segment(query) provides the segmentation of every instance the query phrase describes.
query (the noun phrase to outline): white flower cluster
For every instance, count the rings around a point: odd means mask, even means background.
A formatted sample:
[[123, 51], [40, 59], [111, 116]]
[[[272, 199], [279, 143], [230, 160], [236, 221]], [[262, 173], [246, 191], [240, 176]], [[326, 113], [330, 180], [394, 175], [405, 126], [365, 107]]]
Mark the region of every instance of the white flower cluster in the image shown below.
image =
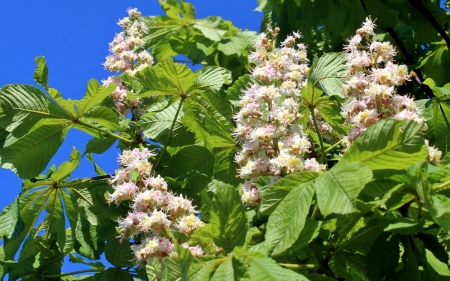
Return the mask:
[[[103, 64], [108, 71], [115, 72], [124, 72], [133, 78], [137, 71], [144, 69], [145, 67], [153, 65], [154, 61], [150, 53], [146, 50], [137, 51], [137, 49], [142, 48], [144, 44], [143, 37], [148, 31], [146, 26], [137, 19], [142, 15], [136, 8], [134, 9], [129, 8], [127, 11], [129, 15], [118, 22], [118, 25], [122, 27], [123, 31], [117, 34], [114, 39], [109, 45], [111, 54], [106, 57], [106, 62]], [[109, 77], [107, 80], [103, 80], [103, 86], [106, 86], [113, 82], [117, 85], [116, 89], [111, 95], [115, 102], [117, 108], [121, 113], [126, 113], [129, 108], [133, 108], [142, 103], [140, 99], [129, 100], [127, 96], [127, 90], [120, 80], [116, 78]]]
[[[305, 84], [309, 69], [307, 64], [306, 47], [302, 44], [295, 44], [295, 39], [300, 38], [300, 34], [295, 33], [280, 44], [282, 48], [272, 48], [272, 39], [267, 38], [263, 32], [255, 46], [256, 50], [248, 56], [257, 64], [251, 75], [262, 82], [263, 86], [253, 84], [249, 89], [244, 90], [239, 103], [241, 110], [233, 117], [238, 127], [233, 131], [233, 135], [242, 145], [242, 150], [236, 154], [235, 160], [241, 167], [238, 171], [240, 177], [246, 180], [242, 187], [243, 191], [242, 200], [245, 205], [258, 205], [262, 199], [254, 182], [258, 176], [269, 175], [278, 177], [304, 170], [319, 171], [325, 169], [324, 165], [319, 165], [315, 159], [304, 159], [311, 145], [299, 121], [302, 115], [298, 112], [301, 90]], [[272, 34], [272, 38], [276, 36], [277, 29]]]
[[345, 137], [343, 143], [346, 148], [363, 132], [370, 126], [379, 120], [391, 117], [398, 120], [409, 119], [414, 120], [420, 123], [424, 122], [419, 109], [415, 104], [412, 98], [405, 96], [397, 95], [395, 87], [404, 83], [409, 77], [408, 70], [405, 65], [398, 65], [393, 62], [396, 54], [395, 48], [388, 42], [371, 41], [369, 37], [375, 35], [374, 31], [375, 25], [369, 16], [363, 24], [363, 27], [357, 30], [357, 34], [349, 39], [349, 45], [345, 46], [348, 76], [342, 90], [347, 99], [341, 113], [347, 123], [351, 125], [351, 129], [349, 135]]
[[[347, 124], [352, 125], [349, 134], [343, 138], [344, 149], [348, 148], [352, 142], [370, 126], [382, 119], [391, 118], [399, 120], [410, 119], [422, 124], [425, 122], [421, 111], [410, 97], [397, 94], [395, 88], [409, 79], [408, 68], [404, 65], [399, 65], [394, 63], [396, 51], [390, 42], [380, 42], [371, 40], [370, 37], [375, 35], [374, 31], [375, 25], [369, 16], [361, 28], [357, 30], [357, 34], [349, 39], [349, 44], [345, 46], [348, 76], [343, 87], [343, 91], [346, 101], [341, 113]], [[426, 141], [429, 151], [429, 161], [435, 164], [439, 162], [442, 153], [435, 148], [428, 146], [428, 141]]]
[[[118, 205], [125, 201], [131, 201], [131, 210], [126, 217], [118, 220], [122, 240], [139, 235], [144, 237], [139, 245], [135, 245], [133, 249], [136, 263], [143, 264], [150, 262], [155, 258], [160, 258], [174, 254], [174, 245], [170, 233], [177, 232], [189, 235], [196, 229], [201, 227], [205, 224], [195, 215], [196, 211], [192, 205], [192, 202], [181, 195], [178, 196], [167, 190], [167, 184], [161, 176], [152, 176], [152, 165], [148, 158], [157, 155], [146, 149], [141, 150], [137, 149], [131, 150], [125, 150], [119, 157], [121, 168], [117, 170], [115, 175], [110, 181], [115, 191], [107, 198], [107, 202], [113, 202]], [[200, 247], [191, 247], [194, 255], [202, 252]]]
[[129, 8], [127, 11], [129, 15], [118, 22], [118, 25], [122, 27], [123, 31], [117, 34], [112, 42], [109, 43], [111, 55], [108, 55], [104, 64], [105, 68], [113, 72], [119, 71], [124, 72], [133, 77], [136, 72], [145, 68], [145, 67], [153, 65], [153, 58], [148, 51], [144, 50], [137, 52], [134, 50], [143, 47], [144, 43], [142, 38], [148, 31], [146, 26], [137, 19], [142, 15], [136, 8], [134, 9]]

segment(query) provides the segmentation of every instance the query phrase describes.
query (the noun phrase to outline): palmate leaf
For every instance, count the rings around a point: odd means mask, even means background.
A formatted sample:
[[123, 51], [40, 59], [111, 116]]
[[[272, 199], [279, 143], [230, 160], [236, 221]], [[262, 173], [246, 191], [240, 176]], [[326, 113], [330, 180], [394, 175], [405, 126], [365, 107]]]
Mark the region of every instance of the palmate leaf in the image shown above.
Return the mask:
[[450, 75], [446, 69], [447, 65], [450, 60], [450, 53], [447, 46], [443, 39], [441, 42], [432, 44], [432, 51], [426, 56], [422, 57], [422, 59], [418, 68], [422, 68], [424, 73], [427, 78], [431, 78], [437, 82], [435, 83], [439, 85], [443, 85], [450, 80]]
[[410, 120], [404, 121], [398, 121], [390, 119], [385, 119], [378, 122], [370, 127], [361, 135], [354, 142], [343, 156], [341, 160], [357, 161], [364, 163], [372, 170], [383, 170], [387, 169], [394, 170], [398, 170], [405, 169], [417, 163], [425, 160], [428, 155], [428, 150], [424, 143], [424, 125]]
[[345, 54], [341, 52], [339, 53], [329, 53], [325, 54], [316, 61], [311, 68], [310, 73], [308, 79], [308, 96], [303, 98], [311, 102], [312, 95], [311, 90], [315, 87], [319, 88], [329, 96], [336, 95], [343, 98], [342, 92], [342, 88], [343, 80], [346, 76]]
[[286, 176], [280, 179], [270, 186], [269, 188], [265, 189], [262, 195], [263, 199], [261, 203], [259, 211], [265, 215], [270, 215], [277, 207], [280, 203], [289, 193], [293, 189], [297, 187], [301, 184], [315, 179], [319, 175], [314, 172], [299, 172], [301, 173], [291, 174]]
[[265, 243], [272, 255], [280, 254], [293, 245], [298, 238], [305, 225], [305, 222], [309, 209], [314, 192], [314, 185], [311, 181], [305, 183], [297, 184], [281, 202], [276, 208], [270, 216], [267, 225], [267, 230], [265, 236]]
[[385, 276], [389, 275], [394, 272], [398, 264], [400, 255], [399, 254], [399, 241], [395, 236], [391, 236], [387, 234], [384, 234], [379, 237], [373, 244], [370, 250], [367, 255], [367, 259], [371, 263], [367, 263], [366, 266], [367, 277], [371, 280], [381, 280]]
[[259, 257], [251, 256], [246, 259], [247, 272], [249, 276], [249, 280], [259, 281], [280, 280], [290, 280], [309, 281], [309, 279], [302, 275], [291, 270], [283, 268], [276, 263], [273, 259], [264, 257]]
[[426, 135], [429, 140], [431, 145], [436, 145], [443, 153], [443, 157], [450, 149], [450, 90], [446, 88], [435, 87], [431, 87], [436, 97], [433, 98], [425, 103], [425, 110], [424, 115], [427, 119], [428, 129]]
[[211, 149], [215, 147], [233, 147], [235, 143], [230, 134], [231, 124], [208, 100], [215, 98], [202, 93], [197, 93], [195, 97], [186, 100], [183, 104], [184, 116], [183, 120], [184, 124], [195, 136], [197, 141], [205, 143], [205, 146]]
[[216, 192], [212, 204], [212, 208], [210, 218], [211, 227], [214, 244], [222, 248], [225, 253], [229, 253], [233, 251], [234, 247], [238, 246], [242, 246], [245, 242], [247, 227], [247, 220], [244, 209], [242, 205], [239, 193], [237, 189], [230, 185], [224, 184], [217, 181], [215, 182], [216, 188]]
[[356, 205], [356, 199], [363, 188], [372, 178], [372, 172], [364, 163], [351, 162], [351, 163], [341, 160], [338, 164], [318, 177], [315, 184], [317, 196], [318, 205], [322, 214], [326, 216], [330, 214], [348, 214], [358, 212]]
[[208, 90], [214, 92], [219, 91], [224, 84], [229, 84], [231, 81], [231, 76], [229, 71], [223, 68], [219, 67], [205, 67], [196, 71], [196, 78], [194, 82], [193, 88], [197, 89], [201, 89]]
[[106, 128], [112, 131], [116, 131], [120, 130], [119, 119], [118, 115], [113, 109], [103, 106], [95, 106], [89, 110], [84, 113], [80, 118], [80, 120], [100, 125], [101, 127]]
[[77, 116], [79, 117], [92, 108], [98, 104], [111, 94], [117, 86], [113, 83], [105, 87], [101, 86], [97, 80], [92, 79], [88, 82], [86, 94], [81, 100], [76, 102], [77, 112]]
[[69, 128], [67, 124], [51, 125], [44, 125], [40, 126], [37, 124], [37, 128], [19, 139], [15, 139], [12, 143], [8, 143], [0, 152], [2, 166], [9, 164], [12, 164], [16, 170], [18, 175], [23, 178], [32, 178], [38, 175], [46, 166], [49, 161], [57, 151], [62, 143], [65, 136]]
[[44, 208], [50, 192], [47, 188], [42, 190], [35, 190], [28, 193], [19, 197], [19, 203], [20, 217], [23, 223], [24, 223], [24, 227], [20, 234], [13, 239], [4, 238], [4, 246], [5, 260], [11, 260], [15, 258], [16, 253], [23, 241], [27, 236], [30, 230], [35, 224], [41, 212]]
[[57, 246], [60, 252], [63, 252], [66, 240], [65, 231], [65, 218], [60, 196], [60, 190], [54, 189], [48, 197], [48, 199], [45, 205], [46, 207], [47, 214], [42, 224], [39, 225], [38, 230], [45, 232], [44, 239], [49, 239], [53, 234], [56, 239]]
[[141, 125], [144, 130], [144, 136], [148, 138], [169, 146], [176, 147], [191, 144], [195, 142], [194, 135], [190, 132], [183, 126], [182, 119], [184, 117], [184, 113], [182, 109], [180, 111], [175, 122], [171, 135], [170, 139], [167, 138], [169, 133], [177, 111], [180, 101], [177, 101], [169, 106], [163, 110], [149, 117], [145, 117], [140, 120]]
[[56, 171], [56, 172], [51, 175], [51, 179], [55, 182], [58, 182], [69, 177], [73, 171], [77, 168], [80, 162], [81, 154], [74, 146], [73, 148], [70, 157], [69, 161], [64, 162], [60, 165]]
[[3, 236], [9, 239], [13, 239], [17, 237], [25, 226], [20, 217], [19, 204], [18, 200], [18, 196], [13, 203], [6, 207], [3, 211], [0, 216], [0, 236]]
[[27, 133], [42, 119], [71, 119], [71, 116], [65, 111], [52, 102], [44, 93], [37, 88], [27, 85], [15, 84], [17, 85], [7, 85], [0, 89], [0, 126], [13, 133], [15, 137], [21, 137]]
[[197, 29], [207, 38], [213, 41], [217, 42], [221, 40], [226, 33], [228, 31], [225, 29], [221, 29], [221, 24], [223, 21], [220, 17], [216, 16], [211, 16], [206, 18], [197, 20], [194, 22], [193, 27]]
[[113, 265], [117, 267], [131, 267], [133, 266], [131, 250], [130, 243], [125, 240], [121, 242], [114, 234], [108, 240], [105, 247], [105, 256], [108, 261]]

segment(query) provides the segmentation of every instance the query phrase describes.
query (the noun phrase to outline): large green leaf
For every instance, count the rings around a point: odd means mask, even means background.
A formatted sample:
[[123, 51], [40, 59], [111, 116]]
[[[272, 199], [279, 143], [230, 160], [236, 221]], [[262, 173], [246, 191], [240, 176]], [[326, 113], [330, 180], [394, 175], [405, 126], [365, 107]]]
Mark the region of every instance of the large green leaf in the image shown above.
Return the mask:
[[330, 214], [348, 214], [358, 212], [356, 205], [356, 200], [359, 194], [364, 187], [372, 178], [372, 172], [365, 164], [356, 162], [348, 162], [341, 160], [338, 164], [318, 177], [315, 184], [317, 196], [318, 205], [322, 214], [326, 216]]
[[367, 260], [370, 261], [366, 266], [366, 270], [369, 280], [382, 280], [383, 277], [393, 273], [398, 265], [399, 259], [399, 242], [397, 238], [386, 234], [380, 236], [373, 244], [370, 250], [367, 255]]
[[32, 178], [37, 176], [47, 165], [50, 160], [55, 154], [59, 148], [69, 128], [67, 124], [47, 125], [43, 125], [37, 124], [35, 129], [21, 138], [8, 143], [0, 152], [2, 167], [8, 164], [12, 164], [18, 175], [23, 178]]
[[266, 189], [262, 195], [263, 199], [260, 206], [259, 210], [262, 214], [266, 215], [270, 215], [291, 190], [297, 187], [301, 184], [315, 179], [319, 175], [314, 172], [299, 172], [301, 173], [291, 174], [286, 176], [280, 179]]
[[60, 190], [54, 189], [50, 195], [46, 203], [46, 208], [47, 214], [43, 222], [39, 227], [38, 230], [45, 231], [44, 239], [47, 239], [53, 235], [56, 237], [56, 242], [60, 252], [62, 252], [64, 248], [66, 240], [65, 224], [65, 220], [64, 213], [60, 197]]
[[144, 135], [148, 138], [159, 142], [165, 145], [172, 146], [180, 146], [192, 144], [195, 140], [192, 133], [188, 131], [183, 125], [182, 121], [181, 121], [184, 116], [183, 110], [181, 109], [176, 119], [172, 131], [171, 136], [168, 140], [168, 135], [172, 126], [180, 101], [177, 101], [169, 106], [163, 110], [149, 117], [145, 117], [140, 120], [140, 124], [144, 130]]
[[249, 280], [259, 281], [282, 280], [289, 280], [308, 281], [309, 279], [302, 275], [291, 270], [283, 268], [276, 263], [273, 259], [264, 257], [257, 257], [251, 256], [246, 259], [247, 271], [249, 276]]
[[73, 148], [70, 157], [69, 161], [63, 162], [58, 168], [51, 176], [51, 178], [54, 182], [58, 182], [69, 177], [73, 171], [77, 168], [80, 162], [81, 154], [74, 146]]
[[127, 240], [122, 242], [114, 235], [108, 239], [105, 248], [105, 256], [108, 261], [113, 265], [117, 267], [131, 267], [133, 266], [131, 250], [130, 244]]
[[240, 196], [238, 190], [234, 187], [217, 181], [215, 182], [216, 188], [216, 192], [212, 204], [212, 208], [210, 218], [211, 227], [214, 243], [219, 247], [223, 248], [225, 253], [229, 253], [233, 251], [234, 247], [243, 245], [245, 241], [247, 226], [247, 220], [244, 209], [242, 205]]
[[19, 197], [19, 203], [20, 217], [25, 226], [18, 236], [12, 239], [4, 238], [4, 246], [5, 260], [12, 260], [15, 256], [17, 251], [26, 237], [31, 228], [34, 227], [37, 220], [41, 212], [44, 208], [46, 202], [50, 193], [49, 189], [45, 189], [41, 190], [35, 190], [28, 193]]
[[432, 44], [431, 52], [427, 56], [423, 56], [420, 62], [419, 68], [422, 68], [427, 78], [431, 78], [436, 81], [437, 85], [443, 85], [450, 81], [450, 75], [446, 69], [447, 65], [450, 60], [450, 53], [447, 46], [443, 40], [438, 43]]
[[104, 106], [95, 106], [84, 113], [80, 118], [80, 120], [85, 122], [97, 124], [103, 127], [113, 131], [120, 130], [118, 114], [112, 109]]
[[[311, 68], [310, 73], [308, 79], [308, 91], [311, 91], [315, 86], [330, 96], [335, 95], [343, 97], [341, 90], [342, 90], [343, 79], [346, 78], [347, 72], [346, 74], [347, 69], [345, 63], [345, 54], [341, 52], [339, 53], [329, 53], [325, 54], [316, 61]], [[307, 98], [308, 102], [312, 99]], [[308, 95], [312, 95], [312, 93], [308, 93]]]
[[115, 90], [116, 86], [113, 82], [109, 86], [104, 87], [99, 84], [97, 80], [92, 79], [88, 82], [86, 94], [80, 101], [76, 102], [77, 110], [77, 116], [79, 117], [89, 110], [95, 106], [99, 104]]
[[432, 87], [433, 93], [437, 96], [429, 100], [425, 104], [425, 109], [424, 116], [426, 117], [428, 126], [427, 134], [427, 138], [430, 140], [430, 144], [435, 145], [443, 152], [443, 156], [447, 153], [450, 148], [450, 90], [445, 88], [436, 87]]
[[362, 134], [356, 140], [342, 157], [343, 160], [364, 162], [371, 170], [399, 170], [407, 168], [417, 163], [425, 160], [428, 155], [428, 150], [424, 143], [424, 125], [410, 120], [404, 121], [398, 121], [390, 119], [385, 119], [378, 122], [370, 127]]
[[196, 73], [196, 78], [194, 82], [193, 89], [200, 89], [209, 90], [213, 92], [220, 90], [223, 84], [229, 84], [231, 81], [231, 76], [229, 71], [223, 68], [219, 67], [207, 67], [199, 69]]
[[311, 202], [314, 192], [314, 185], [311, 181], [306, 183], [296, 184], [296, 185], [276, 208], [270, 216], [267, 225], [267, 230], [265, 236], [266, 240], [265, 242], [272, 255], [280, 254], [293, 245], [298, 238], [305, 225], [305, 221], [308, 214]]
[[133, 281], [133, 275], [132, 275], [127, 271], [123, 270], [119, 268], [109, 268], [109, 269], [100, 275], [99, 275], [98, 279], [94, 279], [96, 280], [101, 281]]
[[13, 239], [17, 237], [20, 233], [24, 227], [24, 223], [22, 221], [20, 217], [19, 204], [17, 197], [14, 202], [5, 208], [0, 216], [0, 236], [4, 236], [9, 239]]
[[219, 17], [215, 16], [211, 16], [204, 19], [200, 19], [195, 22], [193, 26], [197, 29], [207, 38], [213, 41], [220, 41], [227, 31], [226, 29], [220, 29], [220, 25], [222, 21], [223, 20]]
[[35, 87], [27, 85], [16, 84], [14, 85], [7, 85], [0, 89], [0, 126], [13, 133], [15, 137], [21, 137], [27, 133], [42, 119], [71, 119], [71, 116], [65, 111], [52, 102], [42, 91]]
[[219, 265], [214, 273], [213, 277], [209, 280], [214, 281], [235, 281], [234, 275], [234, 271], [232, 262], [231, 258], [229, 258], [223, 262]]

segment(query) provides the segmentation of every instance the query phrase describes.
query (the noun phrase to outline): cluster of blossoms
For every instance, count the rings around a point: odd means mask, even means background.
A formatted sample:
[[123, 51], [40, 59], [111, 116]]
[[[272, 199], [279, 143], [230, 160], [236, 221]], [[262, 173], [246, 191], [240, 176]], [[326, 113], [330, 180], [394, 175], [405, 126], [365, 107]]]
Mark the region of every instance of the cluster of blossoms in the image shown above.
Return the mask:
[[[126, 73], [133, 78], [136, 72], [145, 68], [145, 67], [153, 65], [154, 61], [152, 56], [147, 50], [143, 50], [144, 42], [142, 38], [148, 31], [146, 26], [137, 19], [142, 15], [138, 10], [129, 8], [127, 11], [129, 16], [122, 19], [117, 24], [122, 27], [123, 31], [117, 34], [111, 43], [109, 43], [111, 54], [106, 57], [106, 62], [103, 64], [108, 71], [115, 72], [121, 72]], [[117, 85], [116, 90], [111, 94], [119, 111], [126, 112], [128, 108], [134, 108], [140, 103], [140, 99], [129, 100], [127, 97], [127, 90], [126, 88], [119, 79], [109, 77], [108, 79], [103, 81], [103, 85], [106, 86], [113, 82]]]
[[[194, 230], [205, 225], [197, 216], [191, 201], [180, 195], [178, 196], [167, 190], [167, 184], [161, 176], [152, 176], [152, 165], [148, 158], [157, 155], [146, 149], [141, 150], [137, 149], [131, 150], [125, 150], [119, 157], [121, 168], [117, 170], [115, 175], [110, 181], [115, 191], [107, 197], [107, 201], [118, 205], [125, 201], [131, 201], [131, 210], [125, 218], [119, 219], [120, 236], [122, 240], [142, 235], [141, 244], [135, 245], [133, 250], [136, 263], [141, 264], [149, 263], [155, 258], [160, 258], [174, 254], [174, 244], [169, 234], [176, 232], [190, 235]], [[188, 247], [194, 255], [203, 255], [201, 247]]]
[[[420, 110], [416, 105], [411, 97], [400, 95], [396, 93], [395, 87], [400, 85], [409, 79], [408, 68], [404, 65], [399, 65], [394, 62], [396, 51], [390, 42], [384, 42], [372, 41], [369, 37], [375, 35], [374, 31], [375, 25], [373, 21], [369, 17], [357, 31], [356, 35], [349, 39], [349, 43], [345, 48], [346, 53], [347, 77], [346, 81], [343, 87], [343, 93], [346, 98], [346, 102], [341, 113], [347, 124], [350, 124], [351, 128], [348, 136], [345, 136], [343, 140], [344, 149], [347, 149], [354, 140], [370, 126], [382, 119], [391, 118], [399, 120], [410, 119], [422, 124], [425, 121]], [[436, 163], [440, 160], [439, 152], [435, 149], [429, 146], [430, 158], [432, 163]]]
[[[252, 76], [261, 81], [263, 85], [253, 85], [244, 91], [239, 103], [240, 111], [233, 117], [237, 125], [233, 132], [233, 136], [242, 144], [242, 150], [235, 155], [235, 160], [241, 167], [238, 171], [240, 177], [246, 180], [242, 188], [242, 200], [245, 205], [257, 205], [262, 199], [254, 182], [258, 176], [268, 175], [273, 176], [273, 180], [285, 175], [305, 170], [314, 171], [320, 171], [325, 169], [324, 165], [320, 165], [314, 158], [305, 159], [311, 145], [299, 121], [302, 116], [299, 112], [300, 93], [305, 84], [309, 69], [307, 64], [306, 47], [302, 44], [295, 44], [295, 39], [300, 38], [300, 34], [295, 33], [282, 42], [280, 48], [272, 47], [273, 39], [267, 38], [263, 32], [255, 46], [255, 51], [248, 56], [256, 65], [252, 72]], [[272, 38], [276, 36], [277, 28], [274, 33], [271, 29]]]

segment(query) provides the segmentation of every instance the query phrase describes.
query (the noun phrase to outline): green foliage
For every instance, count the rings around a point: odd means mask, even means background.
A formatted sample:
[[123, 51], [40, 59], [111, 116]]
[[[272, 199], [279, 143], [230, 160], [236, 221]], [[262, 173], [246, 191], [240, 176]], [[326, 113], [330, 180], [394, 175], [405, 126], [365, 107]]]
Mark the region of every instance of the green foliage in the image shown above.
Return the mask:
[[[282, 41], [290, 32], [300, 30], [304, 36], [300, 41], [307, 44], [312, 63], [306, 84], [302, 91], [298, 118], [307, 128], [308, 118], [318, 113], [333, 129], [330, 140], [323, 138], [316, 129], [307, 131], [311, 146], [306, 154], [327, 166], [325, 171], [281, 174], [279, 178], [261, 177], [249, 184], [260, 191], [263, 200], [259, 206], [243, 206], [240, 191], [244, 180], [236, 176], [238, 167], [234, 158], [239, 145], [230, 134], [234, 128], [233, 115], [239, 110], [241, 93], [253, 85], [264, 85], [247, 73], [252, 67], [247, 57], [257, 37], [257, 32], [239, 30], [230, 22], [214, 16], [197, 20], [193, 5], [184, 1], [160, 0], [165, 15], [139, 18], [150, 31], [143, 39], [157, 60], [156, 64], [138, 71], [134, 78], [127, 73], [116, 76], [127, 88], [127, 99], [141, 99], [142, 103], [131, 109], [129, 116], [117, 111], [110, 96], [117, 86], [113, 83], [103, 88], [95, 79], [88, 82], [85, 96], [77, 101], [66, 99], [48, 84], [48, 68], [44, 57], [37, 57], [34, 79], [43, 89], [28, 85], [7, 85], [0, 89], [0, 164], [24, 179], [22, 193], [0, 213], [0, 235], [3, 241], [0, 251], [0, 276], [18, 280], [178, 280], [449, 280], [450, 174], [448, 150], [450, 146], [450, 88], [447, 75], [449, 17], [436, 1], [389, 0], [385, 1], [259, 0], [257, 10], [264, 12], [263, 27], [267, 23], [281, 28], [276, 41]], [[174, 244], [174, 253], [161, 259], [149, 260], [140, 266], [134, 264], [134, 249], [127, 238], [118, 239], [117, 219], [126, 217], [129, 211], [127, 202], [116, 206], [105, 202], [105, 196], [112, 191], [110, 177], [94, 162], [91, 153], [106, 154], [117, 141], [119, 149], [150, 148], [157, 155], [151, 157], [153, 172], [164, 177], [170, 190], [191, 199], [205, 225], [189, 234], [173, 233], [171, 228], [163, 229]], [[397, 90], [402, 94], [408, 92], [417, 97], [426, 122], [384, 119], [367, 128], [343, 154], [340, 138], [349, 132], [340, 115], [343, 98], [342, 86], [347, 74], [342, 46], [369, 14], [377, 21], [380, 40], [396, 42], [400, 54], [399, 61], [416, 70], [409, 83]], [[68, 161], [44, 171], [72, 127], [94, 137], [86, 144], [84, 155], [74, 148]], [[75, 179], [70, 177], [85, 156], [94, 163], [94, 171], [98, 176]], [[90, 276], [65, 276], [61, 271], [62, 262], [68, 254], [70, 262], [80, 264]], [[429, 164], [429, 150], [424, 140], [443, 151], [442, 163]], [[195, 72], [172, 57], [183, 55], [193, 63], [204, 66]], [[202, 248], [203, 254], [195, 255], [184, 243]], [[103, 254], [111, 268], [97, 261]], [[139, 172], [131, 171], [130, 178], [137, 179]], [[131, 242], [138, 245], [143, 237], [139, 236]]]

